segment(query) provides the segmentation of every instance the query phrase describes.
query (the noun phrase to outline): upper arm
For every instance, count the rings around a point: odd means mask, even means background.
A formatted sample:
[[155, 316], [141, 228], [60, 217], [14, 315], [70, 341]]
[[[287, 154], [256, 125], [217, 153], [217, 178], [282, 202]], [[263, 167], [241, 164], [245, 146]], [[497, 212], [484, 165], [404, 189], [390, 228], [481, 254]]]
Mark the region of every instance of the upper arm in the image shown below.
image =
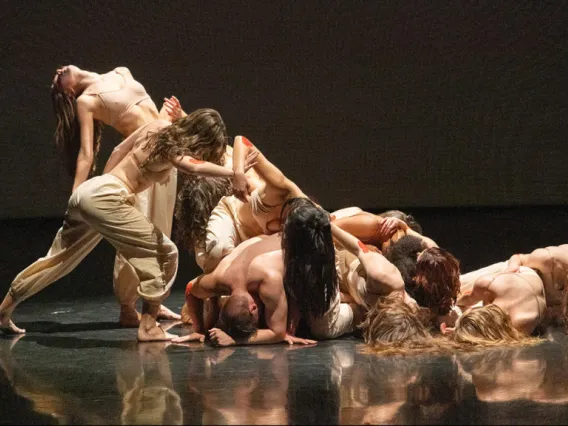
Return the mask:
[[213, 273], [200, 275], [193, 283], [190, 293], [193, 296], [200, 299], [205, 299], [219, 295], [216, 288], [216, 280]]
[[80, 127], [81, 137], [81, 146], [80, 148], [83, 154], [89, 157], [93, 157], [94, 135], [94, 115], [93, 117], [94, 103], [90, 97], [84, 96], [78, 99], [77, 104], [77, 115]]
[[371, 251], [364, 253], [360, 251], [359, 258], [364, 268], [367, 275], [367, 278], [379, 283], [384, 289], [385, 292], [399, 291], [404, 289], [404, 282], [401, 274], [399, 270], [381, 254]]
[[456, 305], [461, 306], [472, 306], [481, 301], [485, 300], [486, 293], [489, 291], [489, 287], [495, 279], [495, 275], [483, 275], [477, 279], [474, 283], [472, 288], [470, 292], [465, 293], [456, 300]]
[[282, 278], [280, 275], [271, 273], [265, 273], [259, 288], [259, 295], [265, 307], [265, 318], [268, 328], [272, 330], [275, 334], [285, 335], [287, 324], [287, 312], [288, 310], [286, 297], [282, 283]]

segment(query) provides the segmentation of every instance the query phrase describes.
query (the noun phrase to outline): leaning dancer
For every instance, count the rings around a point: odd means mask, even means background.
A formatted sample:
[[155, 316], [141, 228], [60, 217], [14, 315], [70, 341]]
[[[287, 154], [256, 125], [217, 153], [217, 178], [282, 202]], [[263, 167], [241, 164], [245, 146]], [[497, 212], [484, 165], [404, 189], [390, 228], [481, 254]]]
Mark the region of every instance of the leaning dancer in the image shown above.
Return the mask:
[[[0, 307], [0, 322], [4, 332], [21, 333], [26, 331], [16, 327], [10, 318], [17, 304], [68, 273], [89, 253], [76, 248], [93, 248], [104, 236], [126, 260], [136, 273], [139, 284], [137, 292], [144, 299], [142, 316], [138, 330], [138, 339], [142, 341], [155, 340], [169, 340], [172, 336], [162, 330], [156, 323], [160, 303], [168, 295], [177, 271], [178, 250], [168, 237], [134, 206], [135, 195], [143, 191], [155, 183], [163, 182], [169, 178], [173, 166], [184, 172], [208, 176], [233, 177], [234, 173], [226, 168], [203, 161], [220, 155], [224, 152], [226, 143], [226, 129], [222, 119], [216, 111], [209, 109], [201, 109], [172, 124], [164, 120], [158, 120], [135, 132], [120, 145], [130, 153], [109, 173], [91, 179], [78, 186], [70, 199], [64, 223], [46, 257], [40, 259], [20, 273], [16, 278]], [[255, 158], [254, 154], [247, 158], [246, 168], [250, 167]]]
[[[134, 79], [128, 68], [120, 67], [104, 74], [99, 74], [81, 69], [73, 65], [68, 65], [57, 70], [50, 90], [57, 122], [55, 137], [56, 145], [64, 158], [68, 172], [74, 179], [72, 192], [95, 171], [97, 154], [99, 150], [102, 130], [104, 124], [111, 126], [126, 139], [136, 130], [147, 125], [160, 117], [156, 106], [142, 85]], [[162, 185], [153, 185], [144, 191], [136, 195], [136, 205], [168, 238], [171, 233], [173, 212], [176, 192], [176, 170], [172, 169], [170, 179]], [[120, 324], [124, 326], [137, 326], [139, 322], [139, 315], [136, 311], [137, 294], [135, 290], [138, 285], [136, 273], [125, 260], [116, 256], [113, 278], [115, 293], [121, 306]], [[120, 144], [112, 153], [104, 172], [110, 171], [128, 152]], [[179, 316], [162, 306], [159, 317], [163, 319], [178, 319]], [[165, 111], [162, 117], [167, 119], [173, 100], [166, 100]], [[88, 253], [90, 247], [84, 247]]]

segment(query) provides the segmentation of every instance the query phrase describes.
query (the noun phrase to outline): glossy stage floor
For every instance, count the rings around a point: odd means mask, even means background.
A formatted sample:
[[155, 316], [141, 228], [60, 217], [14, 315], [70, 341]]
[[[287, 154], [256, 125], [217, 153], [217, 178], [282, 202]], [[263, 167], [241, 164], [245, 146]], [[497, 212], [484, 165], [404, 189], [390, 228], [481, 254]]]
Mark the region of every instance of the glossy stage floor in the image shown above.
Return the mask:
[[[502, 348], [478, 353], [449, 356], [381, 357], [366, 353], [362, 341], [349, 337], [308, 347], [280, 345], [218, 349], [205, 345], [136, 344], [136, 330], [118, 328], [118, 307], [111, 292], [112, 248], [103, 242], [73, 274], [21, 305], [15, 313], [15, 322], [29, 331], [22, 337], [0, 336], [0, 424], [298, 424], [428, 424], [565, 424], [568, 418], [568, 338], [559, 329], [547, 335], [548, 341], [536, 347], [509, 349]], [[427, 233], [461, 258], [464, 272], [504, 259], [512, 253], [567, 241], [566, 226], [568, 219], [565, 207], [543, 209], [413, 211]], [[5, 221], [0, 229], [0, 243], [4, 264], [0, 271], [3, 294], [16, 272], [45, 252], [60, 222], [56, 220]], [[179, 262], [183, 267], [175, 289], [165, 305], [179, 311], [183, 302], [183, 283], [196, 273], [186, 253]], [[184, 334], [190, 330], [174, 324], [169, 332]]]
[[[352, 337], [321, 343], [313, 347], [291, 347], [280, 345], [216, 349], [202, 344], [180, 346], [157, 343], [136, 344], [134, 329], [120, 329], [116, 323], [118, 310], [112, 296], [77, 302], [28, 303], [18, 311], [19, 324], [29, 330], [24, 337], [0, 338], [0, 401], [1, 423], [108, 424], [344, 424], [375, 423], [418, 424], [426, 423], [467, 424], [507, 423], [515, 424], [565, 423], [568, 418], [568, 339], [561, 333], [553, 333], [551, 341], [536, 347], [520, 349], [502, 349], [450, 357], [379, 357], [365, 353], [359, 340]], [[178, 293], [169, 298], [169, 307], [179, 308], [184, 295]], [[174, 325], [170, 331], [180, 334], [188, 332]]]

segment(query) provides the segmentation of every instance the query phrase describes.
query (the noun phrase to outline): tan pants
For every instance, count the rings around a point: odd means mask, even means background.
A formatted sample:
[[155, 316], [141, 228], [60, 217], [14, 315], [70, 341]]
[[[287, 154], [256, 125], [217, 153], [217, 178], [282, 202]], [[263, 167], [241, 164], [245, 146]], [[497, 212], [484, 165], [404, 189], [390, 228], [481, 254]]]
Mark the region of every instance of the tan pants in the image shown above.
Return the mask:
[[340, 295], [338, 291], [336, 298], [332, 302], [329, 310], [320, 318], [311, 317], [307, 318], [307, 323], [311, 333], [315, 338], [320, 340], [333, 339], [355, 331], [358, 324], [355, 324], [355, 318], [361, 317], [362, 313], [358, 315], [354, 313], [354, 309], [362, 310], [362, 307], [340, 302]]
[[136, 275], [137, 287], [137, 294], [147, 301], [159, 304], [167, 295], [177, 273], [178, 253], [176, 246], [134, 206], [135, 197], [117, 177], [107, 174], [89, 180], [80, 185], [71, 196], [63, 225], [58, 232], [48, 253], [20, 273], [12, 283], [10, 291], [15, 300], [20, 301], [25, 300], [73, 270], [97, 244], [103, 237], [113, 245]]
[[242, 226], [238, 218], [238, 210], [243, 203], [233, 196], [223, 196], [212, 212], [207, 227], [206, 241], [203, 246], [195, 247], [195, 258], [198, 265], [202, 268], [205, 273], [210, 273], [215, 269], [224, 256], [228, 255], [234, 248], [244, 241], [256, 236], [256, 233]]
[[[135, 207], [147, 217], [151, 223], [163, 232], [163, 234], [169, 238], [171, 236], [173, 215], [175, 206], [177, 190], [177, 169], [173, 168], [168, 182], [164, 184], [157, 183], [146, 190], [136, 195]], [[114, 291], [120, 305], [134, 305], [138, 298], [137, 288], [139, 287], [138, 277], [136, 272], [120, 253], [116, 254], [113, 275], [113, 283]]]

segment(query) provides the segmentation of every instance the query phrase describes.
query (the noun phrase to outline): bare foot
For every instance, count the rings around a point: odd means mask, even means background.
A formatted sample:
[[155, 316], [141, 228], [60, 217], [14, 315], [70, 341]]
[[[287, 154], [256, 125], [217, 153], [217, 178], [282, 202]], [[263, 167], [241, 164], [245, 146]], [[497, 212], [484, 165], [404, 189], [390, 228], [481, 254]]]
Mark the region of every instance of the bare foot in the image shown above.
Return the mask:
[[119, 319], [119, 323], [121, 327], [130, 328], [138, 327], [140, 324], [141, 314], [134, 308], [136, 307], [131, 307], [121, 306], [120, 316]]
[[23, 329], [18, 328], [6, 314], [2, 314], [1, 316], [0, 314], [0, 331], [1, 331], [5, 334], [24, 334], [26, 331]]
[[158, 313], [157, 319], [162, 320], [180, 320], [181, 316], [180, 315], [175, 313], [163, 305], [160, 305], [160, 307]]
[[145, 327], [141, 325], [138, 330], [137, 338], [139, 342], [164, 341], [168, 341], [178, 336], [166, 332], [159, 326], [155, 325], [149, 328]]
[[184, 304], [181, 311], [181, 320], [183, 324], [192, 325], [192, 321], [188, 311], [188, 308], [187, 303], [184, 303]]

